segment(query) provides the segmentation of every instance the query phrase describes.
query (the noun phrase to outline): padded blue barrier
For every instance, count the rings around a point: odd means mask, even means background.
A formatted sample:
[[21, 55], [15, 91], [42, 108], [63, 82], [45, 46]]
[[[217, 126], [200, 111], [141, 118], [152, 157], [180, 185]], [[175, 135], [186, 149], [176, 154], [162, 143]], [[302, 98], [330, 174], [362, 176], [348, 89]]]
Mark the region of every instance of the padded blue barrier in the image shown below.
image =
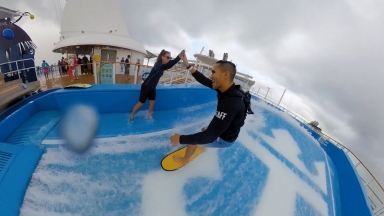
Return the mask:
[[351, 215], [368, 216], [373, 215], [369, 205], [367, 197], [358, 175], [351, 161], [348, 156], [345, 152], [328, 141], [325, 141], [321, 146], [326, 152], [335, 164], [338, 174], [340, 189], [340, 195], [342, 206], [342, 211], [343, 215]]
[[[96, 107], [99, 113], [124, 112], [130, 112], [139, 99], [140, 89], [141, 85], [115, 85], [104, 84], [102, 85], [93, 85], [92, 88], [84, 89], [63, 89], [55, 92], [56, 102], [59, 109], [64, 110], [75, 104], [80, 103], [92, 105]], [[205, 86], [197, 85], [183, 85], [167, 86], [159, 85], [157, 87], [155, 107], [156, 110], [165, 110], [182, 108], [210, 102], [216, 99], [216, 91], [208, 90]], [[149, 105], [148, 100], [141, 109], [147, 109]], [[204, 97], [195, 97], [204, 91]]]
[[1, 131], [0, 136], [0, 142], [2, 142], [14, 131], [23, 123], [38, 111], [36, 106], [35, 103], [29, 103], [27, 104], [3, 119], [0, 123], [0, 127]]
[[[16, 111], [11, 113], [11, 109], [6, 115], [2, 116], [3, 120], [0, 123], [0, 127], [3, 131], [0, 134], [0, 141], [4, 141], [10, 134], [31, 116], [40, 110], [66, 110], [71, 106], [78, 103], [88, 104], [97, 108], [99, 113], [130, 112], [138, 101], [140, 89], [140, 85], [105, 85], [93, 85], [92, 88], [84, 89], [57, 89], [42, 95], [40, 97], [36, 96], [27, 102], [18, 102], [25, 105]], [[184, 108], [213, 101], [216, 100], [216, 92], [209, 90], [205, 87], [200, 85], [165, 86], [159, 85], [157, 88], [157, 99], [155, 105], [155, 110], [160, 110]], [[149, 105], [148, 100], [141, 109], [147, 109]], [[204, 92], [205, 97], [196, 97], [200, 92]]]
[[54, 91], [59, 90], [57, 89], [49, 89], [51, 90], [44, 91], [40, 93], [32, 95], [17, 103], [13, 105], [7, 109], [0, 113], [0, 122], [8, 116], [10, 115], [28, 103], [48, 94]]
[[19, 210], [21, 206], [27, 186], [43, 152], [42, 150], [36, 147], [32, 147], [30, 146], [26, 147], [3, 143], [0, 143], [0, 209], [1, 215], [8, 216], [19, 215]]

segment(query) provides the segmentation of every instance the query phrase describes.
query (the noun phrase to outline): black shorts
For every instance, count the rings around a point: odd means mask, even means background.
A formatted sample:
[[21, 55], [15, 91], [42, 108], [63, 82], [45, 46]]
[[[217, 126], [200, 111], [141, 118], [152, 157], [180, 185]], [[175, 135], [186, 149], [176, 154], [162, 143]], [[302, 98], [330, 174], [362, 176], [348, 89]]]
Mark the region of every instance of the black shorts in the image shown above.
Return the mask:
[[145, 103], [147, 99], [150, 100], [155, 100], [156, 96], [156, 90], [153, 88], [147, 85], [143, 84], [141, 85], [140, 96], [139, 100], [141, 103]]

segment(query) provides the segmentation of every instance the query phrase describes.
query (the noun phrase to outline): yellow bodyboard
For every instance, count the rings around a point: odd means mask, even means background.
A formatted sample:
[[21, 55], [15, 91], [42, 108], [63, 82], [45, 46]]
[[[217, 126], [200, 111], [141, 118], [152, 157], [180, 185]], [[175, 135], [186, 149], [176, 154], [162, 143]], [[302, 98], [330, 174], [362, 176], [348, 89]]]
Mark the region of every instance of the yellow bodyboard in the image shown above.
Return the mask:
[[65, 89], [72, 88], [90, 88], [91, 86], [90, 84], [84, 83], [76, 83], [78, 84], [74, 84], [68, 85], [64, 87]]
[[[174, 162], [173, 156], [176, 155], [183, 157], [185, 154], [187, 146], [184, 147], [173, 152], [164, 157], [161, 162], [161, 167], [166, 171], [173, 171], [178, 169], [186, 165], [186, 164], [184, 165], [175, 161]], [[197, 146], [197, 147], [194, 154], [192, 155], [187, 164], [193, 160], [202, 153], [204, 152], [204, 148]]]

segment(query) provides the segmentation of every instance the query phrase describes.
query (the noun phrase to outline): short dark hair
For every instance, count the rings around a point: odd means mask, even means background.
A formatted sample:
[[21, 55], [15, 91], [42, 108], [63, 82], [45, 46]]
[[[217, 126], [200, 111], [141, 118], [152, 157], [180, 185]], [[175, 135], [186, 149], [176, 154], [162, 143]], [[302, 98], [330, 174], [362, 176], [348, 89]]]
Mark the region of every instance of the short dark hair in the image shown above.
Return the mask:
[[231, 76], [230, 77], [232, 82], [234, 80], [236, 73], [236, 65], [233, 63], [229, 61], [221, 60], [217, 61], [216, 64], [218, 64], [221, 71], [229, 71]]

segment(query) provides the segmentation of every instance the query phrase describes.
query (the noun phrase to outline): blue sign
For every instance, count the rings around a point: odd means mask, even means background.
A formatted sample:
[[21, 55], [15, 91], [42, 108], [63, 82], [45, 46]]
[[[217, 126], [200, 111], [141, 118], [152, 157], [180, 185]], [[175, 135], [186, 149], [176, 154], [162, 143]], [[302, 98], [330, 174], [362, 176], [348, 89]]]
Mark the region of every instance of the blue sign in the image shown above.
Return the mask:
[[103, 64], [100, 69], [100, 74], [101, 84], [113, 84], [113, 68], [112, 64]]
[[13, 40], [15, 35], [14, 34], [14, 33], [11, 29], [7, 28], [3, 30], [3, 37], [7, 39], [8, 40]]

